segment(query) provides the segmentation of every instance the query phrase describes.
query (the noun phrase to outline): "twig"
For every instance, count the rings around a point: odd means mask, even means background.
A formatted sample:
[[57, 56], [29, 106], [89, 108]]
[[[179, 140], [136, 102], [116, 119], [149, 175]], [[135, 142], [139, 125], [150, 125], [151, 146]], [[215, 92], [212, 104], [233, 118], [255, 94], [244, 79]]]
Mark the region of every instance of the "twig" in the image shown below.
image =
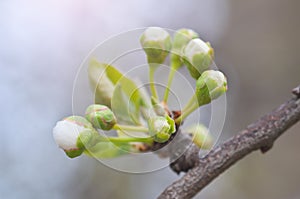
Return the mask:
[[[165, 189], [163, 193], [157, 198], [162, 199], [184, 199], [191, 198], [194, 196], [218, 176], [239, 160], [252, 152], [256, 150], [260, 150], [264, 153], [270, 149], [277, 138], [289, 128], [300, 120], [300, 85], [291, 92], [294, 94], [293, 98], [287, 101], [278, 108], [270, 113], [264, 116], [254, 123], [250, 125], [244, 130], [240, 131], [238, 134], [219, 146], [211, 150], [206, 156], [199, 158], [199, 156], [190, 156], [194, 160], [188, 160], [194, 162], [193, 166], [188, 171], [184, 176]], [[187, 153], [195, 153], [194, 151], [187, 150], [184, 156], [189, 157]], [[177, 172], [183, 171], [187, 169], [178, 167], [176, 171]]]

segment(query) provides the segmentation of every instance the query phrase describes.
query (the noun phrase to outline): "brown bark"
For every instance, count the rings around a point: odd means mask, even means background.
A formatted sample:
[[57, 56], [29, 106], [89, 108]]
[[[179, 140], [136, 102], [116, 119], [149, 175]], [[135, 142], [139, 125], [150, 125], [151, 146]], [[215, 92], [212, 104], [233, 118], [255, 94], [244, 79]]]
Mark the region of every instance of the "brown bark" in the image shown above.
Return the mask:
[[[171, 168], [178, 173], [182, 171], [187, 172], [184, 176], [165, 189], [162, 194], [157, 198], [162, 199], [185, 199], [193, 197], [213, 180], [242, 158], [256, 150], [260, 150], [264, 153], [271, 149], [275, 140], [289, 128], [300, 120], [300, 84], [298, 87], [292, 90], [293, 98], [289, 100], [270, 113], [265, 115], [255, 122], [251, 124], [245, 129], [241, 131], [235, 136], [213, 149], [206, 155], [200, 158], [194, 144], [186, 145], [184, 152], [180, 151], [181, 153], [178, 152], [176, 148], [171, 145], [170, 150], [174, 150], [169, 154], [181, 154], [179, 155], [175, 155], [175, 161], [171, 164]], [[179, 139], [187, 139], [178, 135]]]

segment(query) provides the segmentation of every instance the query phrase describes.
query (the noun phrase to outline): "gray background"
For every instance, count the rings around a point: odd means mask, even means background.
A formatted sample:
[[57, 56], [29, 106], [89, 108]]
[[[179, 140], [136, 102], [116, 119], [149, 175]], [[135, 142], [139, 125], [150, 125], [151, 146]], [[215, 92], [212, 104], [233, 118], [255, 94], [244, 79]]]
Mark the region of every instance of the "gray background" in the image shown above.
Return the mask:
[[[154, 198], [168, 185], [179, 177], [167, 168], [153, 173], [136, 175], [121, 173], [106, 167], [95, 160], [84, 157], [70, 160], [56, 146], [52, 137], [52, 129], [58, 119], [72, 114], [72, 91], [75, 75], [82, 61], [91, 49], [111, 36], [134, 28], [150, 26], [158, 26], [174, 29], [185, 27], [193, 29], [200, 33], [202, 38], [211, 42], [216, 51], [216, 63], [228, 75], [229, 86], [226, 123], [219, 141], [223, 141], [266, 112], [271, 110], [289, 97], [291, 88], [299, 84], [300, 76], [299, 40], [300, 30], [300, 2], [296, 0], [256, 0], [248, 1], [226, 0], [157, 1], [120, 1], [84, 1], [60, 0], [34, 1], [1, 0], [0, 5], [0, 86], [1, 126], [0, 151], [0, 198], [102, 198]], [[299, 187], [300, 181], [299, 124], [291, 129], [275, 143], [274, 148], [265, 155], [254, 153], [241, 161], [230, 169], [199, 194], [196, 198], [253, 198], [292, 199], [300, 197]]]

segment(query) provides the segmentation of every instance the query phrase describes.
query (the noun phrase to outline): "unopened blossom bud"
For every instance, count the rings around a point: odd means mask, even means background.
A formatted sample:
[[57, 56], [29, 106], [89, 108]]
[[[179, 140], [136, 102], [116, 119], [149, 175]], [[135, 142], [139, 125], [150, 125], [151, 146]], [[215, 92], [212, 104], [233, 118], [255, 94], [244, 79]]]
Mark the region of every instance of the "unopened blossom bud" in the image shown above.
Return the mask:
[[171, 62], [174, 66], [176, 69], [182, 66], [183, 65], [182, 60], [183, 50], [185, 47], [189, 42], [191, 40], [198, 37], [198, 34], [192, 30], [190, 29], [180, 29], [175, 32], [173, 41], [171, 58]]
[[93, 133], [93, 129], [92, 124], [89, 123], [85, 118], [78, 116], [73, 116], [69, 117], [64, 119], [64, 120], [57, 122], [57, 123], [53, 130], [53, 135], [54, 139], [58, 146], [64, 150], [69, 157], [73, 158], [81, 155], [85, 148], [84, 145], [90, 143], [88, 142], [92, 139]]
[[211, 134], [210, 134], [208, 129], [203, 125], [201, 124], [196, 124], [198, 125], [194, 125], [188, 128], [185, 132], [191, 135], [194, 143], [195, 144], [200, 148], [205, 149], [209, 149], [211, 148], [213, 144], [213, 140]]
[[159, 117], [150, 118], [148, 121], [149, 132], [151, 136], [153, 136], [155, 141], [157, 142], [161, 142], [162, 143], [167, 141], [170, 137], [169, 130], [170, 130], [170, 126], [167, 121], [164, 117], [159, 116]]
[[148, 27], [143, 33], [140, 38], [140, 42], [147, 56], [148, 62], [149, 63], [153, 63], [162, 64], [165, 60], [168, 54], [171, 49], [172, 44], [171, 42], [171, 38], [168, 32], [163, 29], [159, 27]]
[[116, 119], [114, 114], [107, 106], [95, 104], [94, 105], [90, 105], [86, 110], [85, 117], [86, 115], [87, 120], [91, 122], [92, 123], [94, 127], [104, 130], [110, 130], [116, 123]]
[[168, 116], [165, 117], [159, 116], [151, 118], [148, 121], [149, 134], [154, 137], [154, 141], [162, 143], [165, 142], [170, 138], [171, 134], [175, 132], [175, 123], [173, 119]]
[[227, 90], [227, 82], [226, 78], [222, 72], [214, 70], [208, 70], [204, 72], [203, 72], [201, 76], [199, 78], [196, 83], [196, 94], [199, 106], [210, 103], [212, 100], [216, 99], [226, 92]]
[[184, 57], [183, 59], [189, 71], [191, 76], [196, 79], [198, 79], [201, 74], [202, 73], [209, 68], [213, 61], [214, 53], [213, 49], [209, 43], [205, 43], [205, 42], [198, 38], [194, 39], [192, 39], [187, 45], [184, 50]]

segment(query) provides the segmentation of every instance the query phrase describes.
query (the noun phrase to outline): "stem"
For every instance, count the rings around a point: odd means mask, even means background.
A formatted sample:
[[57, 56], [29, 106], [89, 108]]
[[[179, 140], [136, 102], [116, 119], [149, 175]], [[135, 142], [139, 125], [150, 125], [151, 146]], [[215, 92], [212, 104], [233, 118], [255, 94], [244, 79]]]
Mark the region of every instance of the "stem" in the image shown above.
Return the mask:
[[140, 142], [149, 143], [149, 144], [153, 143], [153, 138], [149, 137], [106, 137], [107, 140], [112, 142], [115, 143], [121, 143], [136, 142]]
[[163, 101], [167, 104], [168, 99], [169, 95], [169, 93], [171, 86], [175, 73], [176, 72], [178, 67], [174, 64], [171, 64], [171, 67], [169, 75], [168, 80], [167, 86], [165, 90], [164, 97]]
[[150, 64], [149, 62], [149, 68], [150, 66], [149, 70], [149, 74], [150, 88], [152, 95], [153, 96], [157, 99], [158, 99], [158, 97], [156, 89], [154, 82], [155, 82], [154, 79], [154, 73], [157, 67], [158, 66], [153, 65], [155, 64]]
[[195, 101], [197, 105], [198, 104], [197, 99], [197, 97], [195, 93], [190, 99], [187, 104], [186, 104], [182, 110], [182, 112], [184, 112], [188, 109], [195, 104]]
[[145, 133], [149, 132], [149, 129], [143, 126], [135, 126], [125, 125], [115, 124], [113, 127], [114, 130], [128, 131], [137, 132], [145, 132]]
[[193, 105], [186, 109], [182, 112], [181, 116], [179, 116], [179, 117], [175, 119], [175, 123], [178, 124], [179, 124], [194, 111], [199, 107], [197, 103]]

